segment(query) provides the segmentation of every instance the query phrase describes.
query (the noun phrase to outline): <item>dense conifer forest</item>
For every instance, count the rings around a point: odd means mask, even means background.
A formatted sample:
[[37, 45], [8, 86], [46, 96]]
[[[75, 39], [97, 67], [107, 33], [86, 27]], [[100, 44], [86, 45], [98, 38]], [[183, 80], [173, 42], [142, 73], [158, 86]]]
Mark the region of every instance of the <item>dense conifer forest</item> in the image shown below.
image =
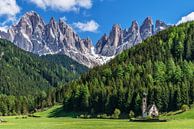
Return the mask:
[[63, 87], [60, 93], [64, 99], [63, 103], [65, 112], [66, 111], [86, 112], [92, 114], [99, 114], [103, 113], [112, 114], [115, 109], [119, 109], [122, 113], [128, 113], [132, 110], [136, 115], [140, 115], [141, 111], [142, 95], [145, 91], [148, 95], [148, 104], [152, 104], [155, 103], [161, 112], [165, 112], [179, 109], [184, 104], [191, 105], [194, 100], [194, 26], [194, 22], [189, 23], [183, 24], [177, 27], [172, 27], [149, 38], [142, 43], [122, 53], [106, 65], [92, 69], [87, 74], [83, 74], [79, 80], [71, 82]]

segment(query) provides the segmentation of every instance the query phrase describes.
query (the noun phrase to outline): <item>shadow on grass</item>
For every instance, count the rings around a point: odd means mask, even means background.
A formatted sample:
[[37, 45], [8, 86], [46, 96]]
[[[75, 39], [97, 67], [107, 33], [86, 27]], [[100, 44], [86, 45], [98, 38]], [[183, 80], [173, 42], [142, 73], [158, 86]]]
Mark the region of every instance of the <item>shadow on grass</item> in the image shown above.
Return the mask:
[[48, 117], [51, 117], [49, 118], [54, 117], [68, 117], [77, 118], [78, 115], [79, 117], [80, 113], [70, 112], [65, 112], [63, 109], [63, 107], [59, 107], [53, 110], [53, 111], [49, 113]]

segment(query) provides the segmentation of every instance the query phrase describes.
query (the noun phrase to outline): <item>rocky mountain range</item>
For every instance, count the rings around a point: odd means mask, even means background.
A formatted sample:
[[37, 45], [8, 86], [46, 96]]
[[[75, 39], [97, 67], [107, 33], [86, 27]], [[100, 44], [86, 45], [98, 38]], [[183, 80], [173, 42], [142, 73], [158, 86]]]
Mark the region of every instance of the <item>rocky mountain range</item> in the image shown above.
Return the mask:
[[131, 27], [127, 29], [123, 30], [121, 28], [119, 24], [114, 25], [108, 37], [106, 34], [97, 42], [96, 47], [96, 53], [100, 55], [107, 56], [111, 57], [112, 56], [116, 55], [129, 48], [140, 43], [144, 40], [160, 31], [167, 29], [170, 26], [164, 23], [163, 21], [157, 20], [155, 24], [155, 29], [154, 26], [153, 21], [151, 17], [147, 17], [139, 28], [137, 21], [133, 21]]
[[40, 55], [53, 54], [64, 54], [70, 57], [80, 63], [85, 65], [90, 68], [98, 65], [102, 65], [124, 50], [129, 48], [137, 44], [160, 31], [165, 29], [169, 27], [168, 25], [161, 21], [157, 20], [154, 28], [153, 22], [151, 17], [146, 18], [142, 25], [139, 27], [137, 21], [133, 21], [131, 27], [128, 29], [123, 29], [117, 24], [113, 26], [111, 31], [109, 35], [103, 35], [101, 39], [96, 43], [96, 47], [92, 45], [92, 41], [89, 38], [85, 39], [81, 39], [78, 35], [73, 29], [73, 28], [61, 19], [57, 23], [53, 17], [52, 17], [47, 25], [40, 16], [36, 12], [32, 11], [26, 13], [19, 21], [16, 25], [12, 25], [6, 32], [0, 31], [0, 38], [6, 39], [12, 42], [16, 45], [24, 50]]

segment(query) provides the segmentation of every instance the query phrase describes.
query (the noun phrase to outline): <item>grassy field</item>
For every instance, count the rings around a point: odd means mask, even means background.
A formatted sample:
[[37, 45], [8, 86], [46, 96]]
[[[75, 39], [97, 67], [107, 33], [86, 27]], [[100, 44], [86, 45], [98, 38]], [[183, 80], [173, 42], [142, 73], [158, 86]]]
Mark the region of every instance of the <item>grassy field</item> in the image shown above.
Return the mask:
[[[42, 117], [38, 118], [33, 118], [27, 117], [29, 118], [15, 117], [3, 117], [3, 119], [9, 121], [6, 123], [1, 123], [0, 125], [0, 129], [194, 129], [194, 109], [191, 110], [185, 113], [179, 114], [172, 117], [176, 119], [165, 123], [138, 123], [130, 122], [127, 120], [109, 120], [89, 119], [82, 119], [67, 117], [73, 115], [71, 114], [67, 114], [63, 112], [62, 111], [60, 106], [56, 106], [52, 108], [43, 112], [37, 113], [34, 115], [38, 115]], [[60, 117], [62, 116], [67, 116], [65, 117]]]

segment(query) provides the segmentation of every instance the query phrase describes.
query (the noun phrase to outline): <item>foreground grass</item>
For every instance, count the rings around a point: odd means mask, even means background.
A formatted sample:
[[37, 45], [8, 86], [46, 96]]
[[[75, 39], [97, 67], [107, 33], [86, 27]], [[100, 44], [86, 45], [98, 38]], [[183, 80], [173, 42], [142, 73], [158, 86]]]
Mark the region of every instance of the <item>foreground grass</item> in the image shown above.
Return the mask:
[[[69, 114], [62, 112], [61, 108], [62, 107], [58, 105], [43, 112], [36, 113], [35, 115], [42, 116], [39, 118], [32, 118], [28, 117], [27, 119], [20, 117], [16, 119], [16, 117], [4, 117], [2, 118], [8, 121], [7, 123], [0, 123], [0, 129], [194, 129], [194, 109], [191, 110], [185, 113], [174, 116], [174, 118], [178, 118], [175, 120], [170, 120], [169, 122], [161, 123], [140, 123], [130, 122], [127, 120], [113, 120], [85, 119], [81, 119], [69, 117], [67, 117], [73, 115], [71, 113]], [[66, 116], [66, 117], [62, 117], [62, 116]]]
[[175, 120], [164, 123], [139, 123], [129, 122], [126, 120], [104, 120], [90, 119], [84, 120], [86, 119], [68, 118], [44, 118], [46, 117], [40, 118], [35, 118], [19, 119], [15, 119], [15, 117], [7, 117], [3, 119], [5, 119], [9, 122], [5, 123], [1, 123], [0, 125], [0, 129], [193, 129], [194, 127], [194, 120], [190, 119], [186, 120]]

